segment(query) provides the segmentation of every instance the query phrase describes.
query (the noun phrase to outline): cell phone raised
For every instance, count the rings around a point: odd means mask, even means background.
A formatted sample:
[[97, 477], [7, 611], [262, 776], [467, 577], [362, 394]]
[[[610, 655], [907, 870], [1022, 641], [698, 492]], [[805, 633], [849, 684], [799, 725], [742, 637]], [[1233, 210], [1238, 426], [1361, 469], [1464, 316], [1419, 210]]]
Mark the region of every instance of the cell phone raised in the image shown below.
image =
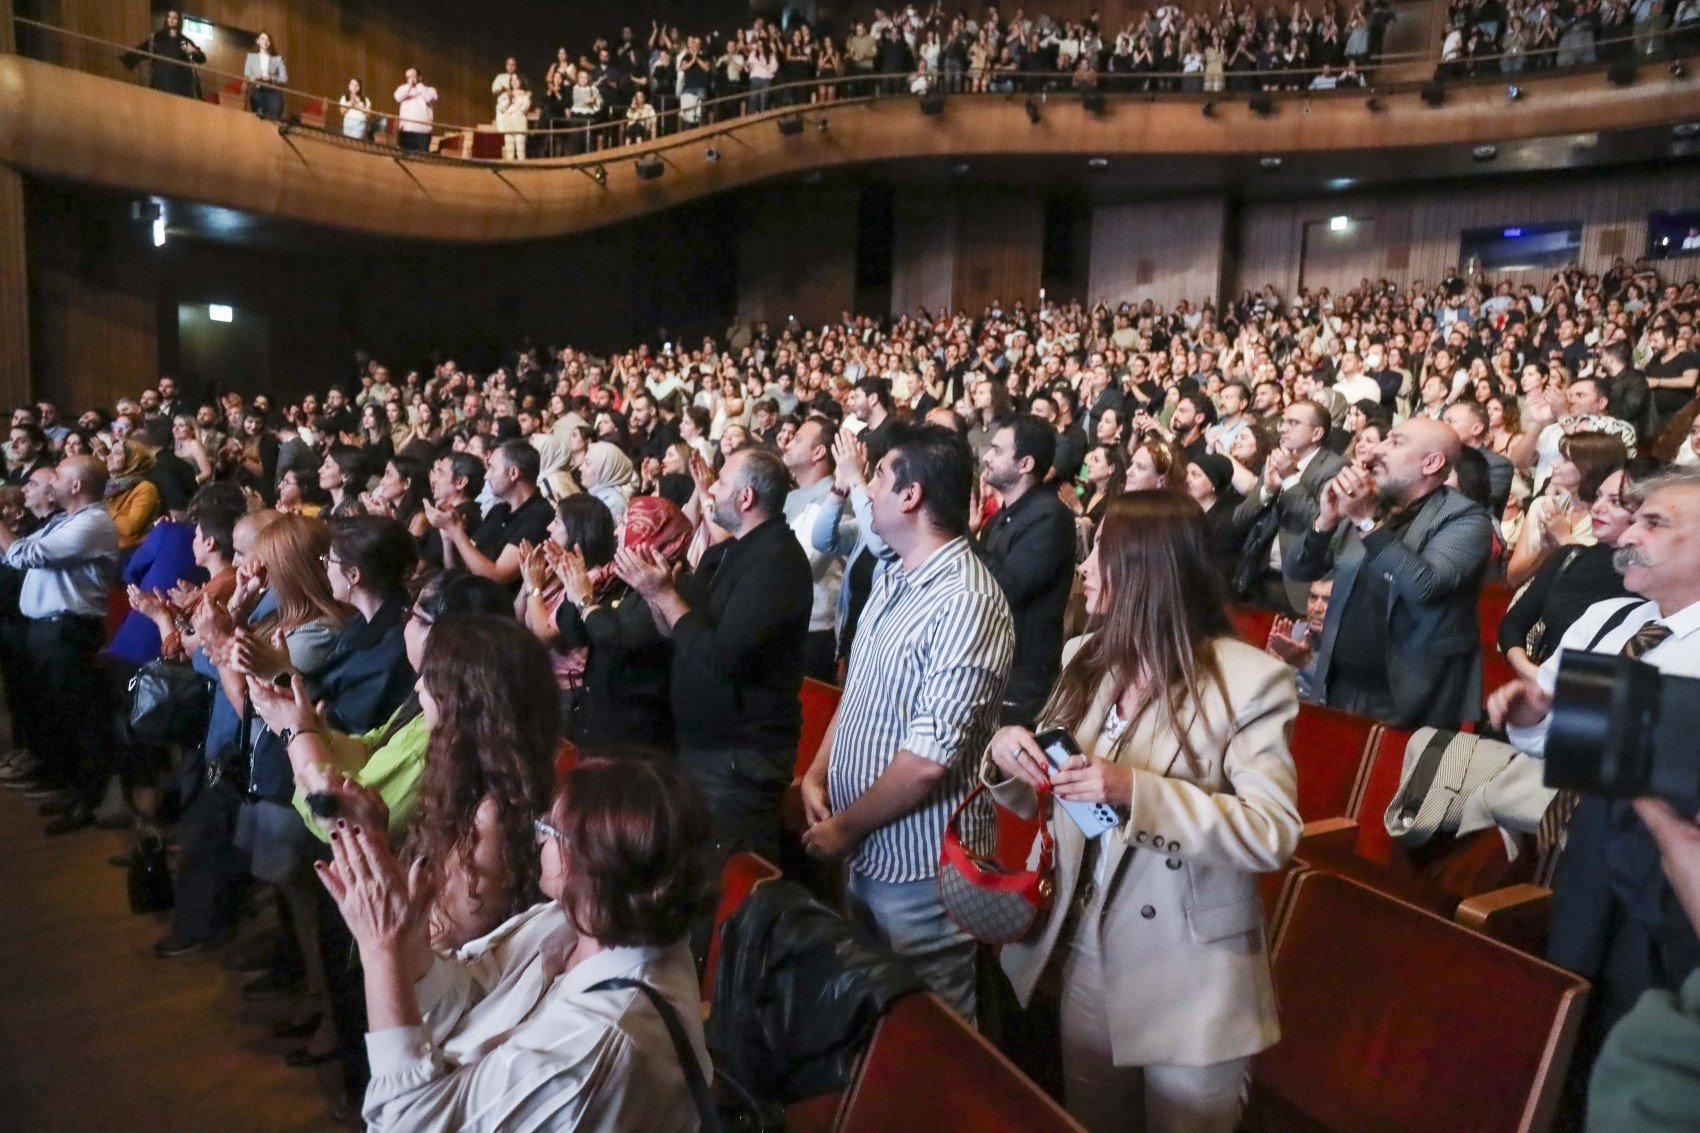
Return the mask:
[[[1120, 820], [1113, 809], [1106, 804], [1067, 800], [1053, 795], [1056, 805], [1066, 813], [1087, 838], [1096, 838], [1118, 825]], [[1071, 734], [1064, 728], [1053, 728], [1037, 735], [1034, 740], [1044, 752], [1053, 772], [1061, 770], [1073, 756], [1081, 754], [1080, 748]]]

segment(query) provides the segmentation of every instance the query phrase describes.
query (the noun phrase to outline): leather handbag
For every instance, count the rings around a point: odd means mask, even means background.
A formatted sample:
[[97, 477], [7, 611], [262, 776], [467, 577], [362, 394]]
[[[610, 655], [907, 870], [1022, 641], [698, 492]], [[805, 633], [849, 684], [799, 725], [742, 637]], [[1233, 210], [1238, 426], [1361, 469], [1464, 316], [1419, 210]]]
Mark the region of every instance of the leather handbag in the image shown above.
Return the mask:
[[175, 743], [190, 746], [199, 745], [206, 737], [213, 697], [212, 682], [185, 663], [158, 658], [142, 666], [131, 678], [128, 685], [130, 700], [127, 724], [130, 735], [135, 742], [149, 744]]
[[954, 924], [983, 944], [999, 945], [1012, 943], [1026, 936], [1049, 908], [1054, 892], [1054, 844], [1049, 821], [1049, 787], [1041, 789], [1040, 853], [1035, 868], [1011, 869], [970, 849], [960, 837], [959, 818], [985, 789], [983, 784], [976, 787], [952, 813], [945, 830], [938, 871], [939, 896], [945, 913]]
[[165, 844], [161, 835], [150, 833], [140, 837], [131, 855], [127, 878], [127, 893], [132, 914], [143, 915], [172, 910], [174, 903], [174, 888]]

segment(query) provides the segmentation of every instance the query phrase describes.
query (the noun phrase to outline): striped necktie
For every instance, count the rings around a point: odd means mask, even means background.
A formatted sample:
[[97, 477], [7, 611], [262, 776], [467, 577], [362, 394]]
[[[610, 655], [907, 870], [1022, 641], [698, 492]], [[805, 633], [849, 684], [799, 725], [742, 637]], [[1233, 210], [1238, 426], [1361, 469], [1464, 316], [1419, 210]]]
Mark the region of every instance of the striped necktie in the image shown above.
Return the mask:
[[[1577, 791], [1561, 790], [1554, 797], [1539, 822], [1536, 834], [1538, 861], [1536, 882], [1550, 887], [1557, 862], [1566, 844], [1569, 821], [1582, 797]], [[1649, 622], [1628, 639], [1620, 651], [1621, 656], [1637, 661], [1668, 638], [1673, 633], [1669, 627], [1657, 622]]]

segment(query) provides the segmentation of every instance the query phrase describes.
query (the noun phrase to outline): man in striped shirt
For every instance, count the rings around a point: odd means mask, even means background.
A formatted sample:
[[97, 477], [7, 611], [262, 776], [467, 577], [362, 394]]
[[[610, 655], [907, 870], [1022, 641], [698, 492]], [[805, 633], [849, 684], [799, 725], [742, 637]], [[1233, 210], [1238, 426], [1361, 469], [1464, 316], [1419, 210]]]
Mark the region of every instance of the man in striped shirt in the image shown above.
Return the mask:
[[[966, 530], [975, 463], [966, 442], [950, 429], [928, 426], [896, 432], [870, 486], [873, 530], [899, 555], [901, 569], [887, 569], [875, 583], [860, 620], [841, 702], [826, 739], [802, 786], [809, 828], [803, 845], [815, 857], [846, 859], [851, 870], [845, 899], [853, 922], [909, 959], [931, 987], [971, 1022], [974, 1017], [974, 941], [948, 920], [939, 901], [935, 876], [946, 823], [971, 786], [974, 769], [996, 724], [1014, 649], [1013, 619], [1001, 588], [970, 545]], [[988, 849], [990, 814], [965, 815], [967, 840]]]

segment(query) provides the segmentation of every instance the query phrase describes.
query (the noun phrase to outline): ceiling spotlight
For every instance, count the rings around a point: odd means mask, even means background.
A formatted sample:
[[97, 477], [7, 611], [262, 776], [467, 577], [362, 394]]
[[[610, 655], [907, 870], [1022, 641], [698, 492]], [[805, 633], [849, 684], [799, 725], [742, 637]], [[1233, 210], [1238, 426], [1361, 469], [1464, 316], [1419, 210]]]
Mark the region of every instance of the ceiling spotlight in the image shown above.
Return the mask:
[[1203, 115], [1208, 118], [1212, 118], [1216, 116], [1216, 103], [1212, 100], [1208, 100], [1203, 103], [1202, 110]]
[[1498, 153], [1497, 146], [1485, 144], [1475, 147], [1471, 152], [1472, 159], [1479, 162], [1491, 161], [1497, 157]]
[[1109, 166], [1109, 161], [1107, 157], [1091, 157], [1087, 163], [1089, 169], [1096, 171], [1101, 171], [1106, 170]]
[[1519, 85], [1513, 84], [1508, 87], [1506, 92], [1509, 100], [1514, 102], [1522, 99], [1524, 93]]
[[1330, 232], [1339, 233], [1349, 231], [1350, 227], [1350, 217], [1343, 215], [1335, 215], [1330, 218], [1328, 225]]
[[665, 164], [660, 158], [653, 155], [646, 155], [635, 160], [634, 167], [638, 177], [642, 180], [653, 180], [662, 176], [665, 170]]
[[721, 153], [717, 148], [711, 145], [706, 148], [704, 155], [706, 160], [711, 164], [719, 162], [721, 158]]
[[1372, 113], [1380, 112], [1382, 105], [1381, 99], [1375, 95], [1370, 95], [1365, 102], [1366, 109]]
[[1032, 98], [1028, 98], [1024, 104], [1024, 110], [1029, 122], [1037, 126], [1041, 121], [1041, 114], [1038, 102]]
[[1259, 160], [1259, 168], [1266, 172], [1271, 172], [1278, 171], [1283, 166], [1283, 158], [1276, 156], [1265, 156]]

